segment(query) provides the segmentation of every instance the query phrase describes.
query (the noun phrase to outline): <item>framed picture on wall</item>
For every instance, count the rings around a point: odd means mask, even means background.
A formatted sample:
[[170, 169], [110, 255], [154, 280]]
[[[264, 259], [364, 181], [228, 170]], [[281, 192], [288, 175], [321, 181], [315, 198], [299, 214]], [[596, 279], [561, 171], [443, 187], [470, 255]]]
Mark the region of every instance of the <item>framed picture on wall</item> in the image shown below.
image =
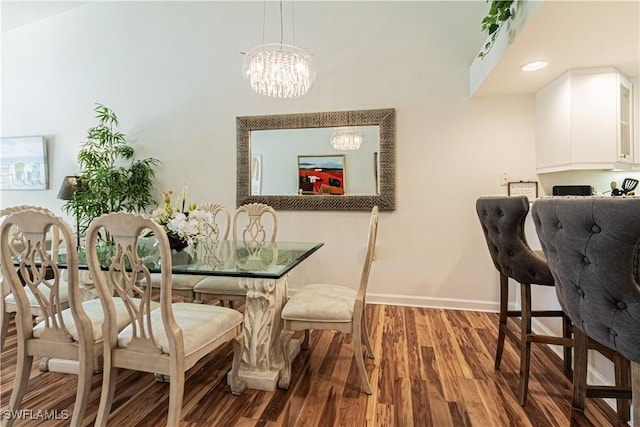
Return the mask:
[[345, 155], [324, 155], [310, 156], [298, 156], [298, 192], [302, 195], [345, 195]]
[[508, 196], [526, 195], [530, 202], [538, 198], [538, 182], [532, 181], [521, 181], [517, 182], [508, 182]]
[[46, 146], [46, 139], [42, 136], [30, 136], [26, 137], [6, 137], [0, 138], [0, 190], [46, 190], [48, 186], [47, 153]]

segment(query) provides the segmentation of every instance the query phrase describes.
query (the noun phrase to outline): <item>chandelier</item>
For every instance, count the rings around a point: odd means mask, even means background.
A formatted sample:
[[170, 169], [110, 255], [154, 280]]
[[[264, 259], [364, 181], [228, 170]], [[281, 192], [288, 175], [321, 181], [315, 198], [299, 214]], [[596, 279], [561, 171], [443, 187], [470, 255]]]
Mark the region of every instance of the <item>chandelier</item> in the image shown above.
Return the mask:
[[337, 150], [347, 151], [348, 150], [355, 150], [359, 149], [364, 140], [364, 136], [353, 132], [343, 131], [336, 131], [331, 135], [330, 142], [333, 148]]
[[294, 35], [294, 45], [283, 44], [283, 29], [282, 0], [280, 0], [280, 43], [262, 44], [250, 49], [245, 55], [243, 63], [243, 75], [247, 79], [252, 90], [262, 95], [280, 98], [288, 98], [302, 96], [309, 90], [315, 79], [315, 70], [311, 57], [303, 50], [295, 46], [295, 31]]

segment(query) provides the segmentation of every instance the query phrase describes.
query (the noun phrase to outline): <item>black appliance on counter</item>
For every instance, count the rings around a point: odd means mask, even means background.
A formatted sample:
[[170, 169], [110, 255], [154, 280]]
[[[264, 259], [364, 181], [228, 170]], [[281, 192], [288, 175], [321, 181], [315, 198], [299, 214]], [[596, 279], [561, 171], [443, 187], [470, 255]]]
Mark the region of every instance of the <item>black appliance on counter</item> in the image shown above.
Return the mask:
[[565, 196], [569, 195], [582, 196], [589, 196], [593, 195], [593, 187], [589, 185], [559, 185], [557, 186], [553, 186], [552, 193], [555, 196]]

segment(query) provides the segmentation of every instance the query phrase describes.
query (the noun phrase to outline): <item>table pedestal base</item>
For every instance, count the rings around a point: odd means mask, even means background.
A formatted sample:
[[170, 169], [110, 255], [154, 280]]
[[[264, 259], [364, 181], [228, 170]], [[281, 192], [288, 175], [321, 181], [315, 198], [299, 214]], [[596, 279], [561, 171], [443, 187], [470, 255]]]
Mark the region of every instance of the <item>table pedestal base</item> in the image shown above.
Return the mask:
[[[278, 365], [278, 367], [268, 371], [251, 370], [242, 365], [239, 371], [239, 376], [240, 380], [246, 383], [248, 388], [266, 391], [275, 391], [280, 376], [280, 372], [282, 365]], [[289, 352], [291, 360], [294, 360], [300, 351], [301, 345], [300, 347], [301, 341], [293, 338], [290, 342]], [[230, 377], [231, 373], [230, 370], [227, 374], [227, 384], [230, 384]]]

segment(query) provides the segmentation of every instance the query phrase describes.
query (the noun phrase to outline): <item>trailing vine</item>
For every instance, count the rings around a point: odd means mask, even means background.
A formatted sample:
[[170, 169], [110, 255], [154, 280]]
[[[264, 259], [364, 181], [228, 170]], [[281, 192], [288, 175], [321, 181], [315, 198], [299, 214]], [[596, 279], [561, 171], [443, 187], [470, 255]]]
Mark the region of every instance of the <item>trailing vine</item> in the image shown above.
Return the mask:
[[490, 9], [487, 15], [481, 20], [481, 27], [482, 31], [487, 33], [490, 37], [486, 44], [478, 55], [479, 58], [484, 58], [491, 49], [502, 26], [511, 16], [511, 6], [514, 2], [514, 0], [486, 0], [490, 5]]

